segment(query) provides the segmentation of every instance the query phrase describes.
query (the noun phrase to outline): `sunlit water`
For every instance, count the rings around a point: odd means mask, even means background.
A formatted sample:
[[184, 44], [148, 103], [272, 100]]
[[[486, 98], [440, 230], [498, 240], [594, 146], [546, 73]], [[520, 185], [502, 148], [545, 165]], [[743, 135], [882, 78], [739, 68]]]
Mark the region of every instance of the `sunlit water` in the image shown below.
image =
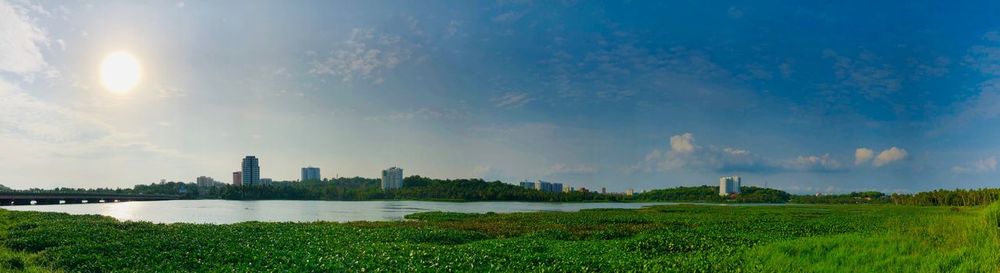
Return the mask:
[[72, 214], [96, 214], [110, 216], [120, 220], [143, 221], [158, 223], [207, 223], [224, 224], [251, 221], [282, 222], [298, 222], [329, 221], [336, 222], [402, 220], [405, 215], [419, 212], [438, 211], [476, 213], [495, 212], [499, 213], [541, 211], [575, 211], [594, 208], [639, 208], [645, 206], [671, 203], [551, 203], [529, 202], [437, 202], [415, 201], [282, 201], [276, 200], [258, 201], [204, 200], [177, 200], [173, 201], [160, 201], [55, 205], [9, 206], [1, 207], [8, 210], [31, 211], [62, 212]]

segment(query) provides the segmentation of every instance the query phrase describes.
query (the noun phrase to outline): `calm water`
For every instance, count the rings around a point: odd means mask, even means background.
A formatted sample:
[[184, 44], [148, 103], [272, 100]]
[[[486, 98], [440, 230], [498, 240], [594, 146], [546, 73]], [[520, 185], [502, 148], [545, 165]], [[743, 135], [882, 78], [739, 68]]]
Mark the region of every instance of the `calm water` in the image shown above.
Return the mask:
[[72, 214], [96, 214], [109, 216], [122, 220], [145, 221], [160, 223], [207, 223], [224, 224], [248, 221], [289, 222], [334, 221], [338, 222], [357, 221], [369, 221], [402, 220], [405, 215], [419, 212], [438, 211], [477, 213], [494, 212], [498, 213], [540, 211], [574, 211], [593, 208], [638, 208], [644, 206], [670, 203], [546, 203], [524, 202], [468, 202], [462, 203], [448, 202], [404, 201], [276, 201], [182, 200], [162, 201], [26, 206], [7, 206], [2, 209], [26, 211], [62, 212]]

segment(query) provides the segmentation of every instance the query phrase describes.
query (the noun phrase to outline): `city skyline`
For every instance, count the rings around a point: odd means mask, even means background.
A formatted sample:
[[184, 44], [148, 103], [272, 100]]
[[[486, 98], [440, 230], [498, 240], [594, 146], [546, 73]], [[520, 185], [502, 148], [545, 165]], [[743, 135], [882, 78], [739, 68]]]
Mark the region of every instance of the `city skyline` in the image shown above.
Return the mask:
[[393, 3], [362, 1], [247, 2], [243, 3], [174, 1], [28, 2], [0, 0], [0, 30], [7, 40], [0, 45], [0, 157], [0, 183], [13, 188], [126, 187], [162, 180], [188, 180], [197, 176], [232, 178], [234, 155], [252, 154], [267, 159], [268, 178], [293, 181], [308, 162], [344, 177], [373, 177], [388, 166], [405, 166], [408, 173], [437, 178], [481, 178], [514, 184], [525, 179], [565, 182], [581, 188], [619, 190], [714, 184], [720, 176], [742, 176], [746, 186], [759, 185], [799, 193], [864, 191], [902, 192], [996, 186], [999, 127], [1000, 25], [992, 22], [999, 3], [959, 3], [940, 7], [932, 3], [849, 3], [641, 2], [637, 3], [500, 1], [495, 3], [430, 1]]

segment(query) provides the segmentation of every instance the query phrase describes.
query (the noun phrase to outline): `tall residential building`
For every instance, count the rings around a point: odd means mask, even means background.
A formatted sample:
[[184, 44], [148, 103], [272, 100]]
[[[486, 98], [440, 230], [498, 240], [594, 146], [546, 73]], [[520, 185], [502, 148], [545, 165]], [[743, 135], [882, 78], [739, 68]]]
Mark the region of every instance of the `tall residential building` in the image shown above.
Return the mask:
[[387, 190], [396, 189], [402, 188], [403, 184], [403, 169], [395, 167], [390, 168], [382, 171], [382, 181], [381, 186], [383, 190]]
[[316, 167], [305, 167], [301, 169], [301, 181], [317, 180], [321, 180], [320, 169]]
[[632, 197], [634, 194], [634, 189], [632, 188], [628, 188], [625, 193], [626, 196], [628, 197]]
[[257, 158], [253, 156], [246, 156], [242, 162], [242, 184], [245, 186], [255, 186], [260, 184], [260, 169], [259, 162]]
[[535, 184], [534, 182], [530, 182], [526, 180], [519, 183], [522, 188], [529, 189], [533, 189], [535, 188]]
[[238, 171], [237, 172], [233, 172], [233, 180], [232, 184], [235, 186], [241, 186], [242, 184], [242, 172]]
[[260, 181], [260, 185], [271, 185], [273, 181], [271, 178], [261, 178]]
[[729, 176], [725, 177], [721, 177], [719, 181], [720, 181], [719, 194], [720, 196], [724, 196], [732, 194], [739, 194], [741, 185], [741, 177], [737, 176]]

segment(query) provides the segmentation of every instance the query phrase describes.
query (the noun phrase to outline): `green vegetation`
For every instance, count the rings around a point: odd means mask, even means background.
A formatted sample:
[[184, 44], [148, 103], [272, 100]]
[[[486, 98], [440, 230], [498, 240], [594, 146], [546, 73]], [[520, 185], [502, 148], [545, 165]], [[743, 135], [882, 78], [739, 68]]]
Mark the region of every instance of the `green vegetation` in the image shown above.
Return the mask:
[[642, 201], [681, 202], [722, 202], [731, 201], [743, 203], [786, 203], [792, 196], [786, 192], [780, 190], [750, 186], [741, 187], [741, 194], [732, 197], [719, 195], [719, 186], [707, 186], [687, 187], [680, 187], [664, 189], [657, 189], [642, 193], [636, 195], [634, 199]]
[[874, 191], [862, 192], [855, 192], [848, 194], [811, 196], [813, 195], [798, 195], [791, 197], [790, 203], [827, 204], [884, 204], [889, 203], [901, 205], [942, 206], [981, 206], [991, 204], [1000, 200], [1000, 189], [987, 189], [968, 190], [964, 189], [946, 190], [942, 189], [926, 192], [922, 192], [914, 194], [897, 194], [887, 195], [883, 193]]
[[791, 198], [790, 202], [794, 203], [811, 204], [882, 204], [891, 203], [892, 201], [890, 196], [880, 192], [874, 191], [867, 191], [865, 192], [854, 192], [847, 194], [825, 195], [796, 195]]
[[[479, 179], [435, 179], [418, 176], [405, 177], [403, 189], [384, 191], [380, 187], [380, 180], [360, 177], [297, 182], [289, 181], [275, 182], [271, 185], [243, 187], [228, 185], [213, 187], [199, 187], [194, 183], [169, 182], [138, 185], [132, 188], [111, 189], [107, 188], [87, 189], [58, 188], [50, 190], [32, 189], [17, 192], [69, 194], [78, 193], [93, 194], [172, 195], [187, 199], [274, 200], [424, 200], [447, 201], [524, 201], [547, 202], [622, 202], [639, 201], [644, 202], [775, 203], [822, 204], [888, 204], [934, 206], [972, 206], [987, 205], [1000, 200], [1000, 189], [954, 190], [938, 190], [913, 194], [887, 194], [875, 191], [855, 192], [847, 194], [821, 195], [792, 195], [781, 190], [751, 186], [741, 187], [741, 194], [730, 196], [719, 196], [717, 186], [678, 187], [663, 189], [656, 189], [629, 196], [619, 193], [602, 194], [598, 192], [582, 191], [547, 193], [497, 181], [489, 182]], [[0, 185], [0, 192], [13, 191]]]
[[472, 214], [433, 212], [410, 215], [412, 221], [392, 222], [312, 223], [268, 223], [252, 222], [229, 225], [176, 224], [165, 225], [140, 222], [121, 222], [101, 216], [76, 216], [54, 213], [0, 211], [0, 270], [33, 270], [46, 269], [91, 272], [157, 272], [180, 271], [242, 272], [257, 271], [304, 272], [437, 271], [486, 272], [494, 271], [601, 272], [789, 272], [997, 272], [1000, 268], [1000, 203], [987, 207], [927, 207], [884, 205], [852, 206], [837, 205], [765, 206], [667, 205], [633, 210], [613, 209], [587, 210], [572, 213], [552, 212], [496, 214]]

